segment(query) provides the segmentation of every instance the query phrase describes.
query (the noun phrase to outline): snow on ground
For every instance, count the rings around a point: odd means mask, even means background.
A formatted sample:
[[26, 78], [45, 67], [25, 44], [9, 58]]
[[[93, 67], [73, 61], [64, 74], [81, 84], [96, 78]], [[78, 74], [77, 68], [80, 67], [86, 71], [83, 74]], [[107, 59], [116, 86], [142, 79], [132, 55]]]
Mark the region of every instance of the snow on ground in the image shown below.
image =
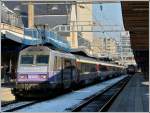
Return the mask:
[[26, 107], [17, 111], [21, 112], [60, 112], [67, 111], [67, 108], [70, 108], [75, 105], [80, 103], [84, 99], [96, 93], [97, 92], [104, 90], [104, 89], [109, 87], [112, 86], [112, 85], [126, 77], [128, 75], [123, 75], [125, 76], [122, 76], [106, 81], [90, 86], [86, 88], [81, 89], [76, 91], [71, 92], [58, 97], [54, 98], [50, 100], [45, 101], [40, 103], [35, 104], [28, 107]]

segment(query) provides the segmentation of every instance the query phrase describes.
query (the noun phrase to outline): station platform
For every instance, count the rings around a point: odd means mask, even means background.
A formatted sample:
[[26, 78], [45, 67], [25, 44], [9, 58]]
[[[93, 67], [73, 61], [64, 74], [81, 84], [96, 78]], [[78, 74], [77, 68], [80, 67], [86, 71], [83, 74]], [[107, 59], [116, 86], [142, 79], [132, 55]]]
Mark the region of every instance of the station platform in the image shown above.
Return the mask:
[[9, 83], [2, 83], [1, 86], [1, 104], [9, 102], [15, 100], [15, 96], [11, 93], [11, 90], [14, 86], [15, 88], [15, 83], [13, 82]]
[[147, 81], [145, 81], [144, 76], [140, 73], [136, 73], [136, 74], [132, 76], [132, 77], [121, 93], [120, 93], [116, 99], [113, 103], [111, 107], [109, 108], [108, 112], [149, 112], [149, 82]]

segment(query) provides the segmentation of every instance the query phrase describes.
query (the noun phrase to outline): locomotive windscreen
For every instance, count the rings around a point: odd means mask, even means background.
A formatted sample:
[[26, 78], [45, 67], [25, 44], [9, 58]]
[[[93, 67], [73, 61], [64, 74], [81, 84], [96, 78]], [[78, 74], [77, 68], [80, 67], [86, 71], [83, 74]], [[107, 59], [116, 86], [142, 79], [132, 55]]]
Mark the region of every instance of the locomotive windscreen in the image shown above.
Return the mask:
[[33, 64], [33, 57], [34, 59], [33, 55], [22, 55], [21, 58], [21, 64]]
[[49, 56], [50, 55], [37, 55], [36, 59], [36, 63], [39, 64], [48, 64]]

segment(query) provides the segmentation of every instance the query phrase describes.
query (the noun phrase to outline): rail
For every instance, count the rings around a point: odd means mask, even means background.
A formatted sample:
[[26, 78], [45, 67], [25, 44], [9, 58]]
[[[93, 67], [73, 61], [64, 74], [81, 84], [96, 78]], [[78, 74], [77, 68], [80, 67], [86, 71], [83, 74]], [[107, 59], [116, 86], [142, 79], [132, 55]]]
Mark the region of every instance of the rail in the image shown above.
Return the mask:
[[18, 102], [16, 101], [14, 102], [13, 102], [7, 105], [1, 107], [2, 112], [11, 112], [17, 110], [18, 110], [27, 106], [35, 104], [41, 101], [22, 101]]
[[83, 102], [82, 103], [71, 110], [73, 112], [90, 112], [88, 111], [97, 112], [106, 112], [109, 108], [112, 103], [117, 96], [123, 89], [128, 82], [130, 78], [131, 77], [126, 77], [126, 78], [115, 84], [109, 88], [103, 91], [104, 92], [99, 92], [93, 95], [88, 99]]

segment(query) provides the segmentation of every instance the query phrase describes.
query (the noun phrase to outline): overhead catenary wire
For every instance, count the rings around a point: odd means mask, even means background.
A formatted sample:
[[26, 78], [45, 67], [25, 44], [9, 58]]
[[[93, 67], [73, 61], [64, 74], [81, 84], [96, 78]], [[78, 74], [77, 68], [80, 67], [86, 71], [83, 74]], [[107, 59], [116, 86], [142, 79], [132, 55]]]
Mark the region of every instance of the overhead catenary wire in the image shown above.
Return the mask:
[[[95, 16], [94, 14], [93, 16], [95, 20], [95, 23], [99, 25], [98, 26], [103, 28], [105, 27], [101, 24], [99, 22]], [[107, 39], [107, 35], [109, 38], [111, 34], [109, 34], [106, 32], [102, 32], [105, 38], [106, 37]], [[108, 19], [104, 16], [106, 15], [102, 15], [103, 18], [106, 18], [103, 20], [107, 20], [108, 24], [110, 22], [111, 24], [110, 19], [108, 22]], [[102, 11], [103, 10], [102, 3], [100, 3], [100, 11]], [[86, 8], [90, 11], [91, 11], [91, 8], [90, 10], [86, 4]], [[120, 25], [121, 27], [123, 26], [121, 25]], [[85, 0], [83, 0], [83, 1], [84, 1]]]
[[[110, 23], [114, 22], [110, 20], [112, 19], [109, 19], [104, 15], [101, 17], [105, 19], [102, 20], [110, 24]], [[119, 25], [120, 29], [123, 29], [124, 31], [124, 27], [121, 23], [121, 25]], [[112, 32], [109, 32], [110, 36]], [[99, 5], [102, 6], [102, 4]], [[101, 6], [100, 9], [101, 11]], [[116, 26], [115, 24], [114, 26]], [[120, 36], [120, 35], [119, 34], [119, 36]]]
[[[95, 21], [94, 21], [101, 29], [101, 27], [103, 28], [105, 27], [101, 24], [99, 22], [95, 16], [96, 15], [91, 15], [94, 17]], [[91, 11], [91, 9], [89, 9], [89, 8], [86, 3], [85, 5], [88, 11]], [[105, 37], [107, 37], [104, 32], [101, 33], [103, 33]], [[84, 0], [83, 1], [84, 3]]]
[[[95, 15], [93, 15], [93, 16], [95, 20], [94, 22], [100, 27], [104, 28], [106, 25], [101, 25], [103, 24], [99, 23], [99, 19], [98, 21]], [[105, 37], [108, 37], [106, 36], [110, 37], [110, 34], [106, 32], [102, 32]], [[113, 22], [108, 22], [108, 19], [104, 16], [106, 15], [102, 15], [103, 18], [106, 18], [103, 20], [107, 20], [108, 23], [112, 23]], [[107, 24], [111, 26], [111, 27], [114, 26], [118, 26], [122, 27], [122, 25], [115, 25]], [[100, 10], [102, 11], [103, 10], [102, 3], [98, 3], [101, 4]], [[90, 9], [89, 8], [86, 3], [86, 8], [90, 11], [92, 10]], [[84, 0], [83, 1], [84, 3]], [[113, 32], [113, 31], [112, 30], [112, 32]]]

